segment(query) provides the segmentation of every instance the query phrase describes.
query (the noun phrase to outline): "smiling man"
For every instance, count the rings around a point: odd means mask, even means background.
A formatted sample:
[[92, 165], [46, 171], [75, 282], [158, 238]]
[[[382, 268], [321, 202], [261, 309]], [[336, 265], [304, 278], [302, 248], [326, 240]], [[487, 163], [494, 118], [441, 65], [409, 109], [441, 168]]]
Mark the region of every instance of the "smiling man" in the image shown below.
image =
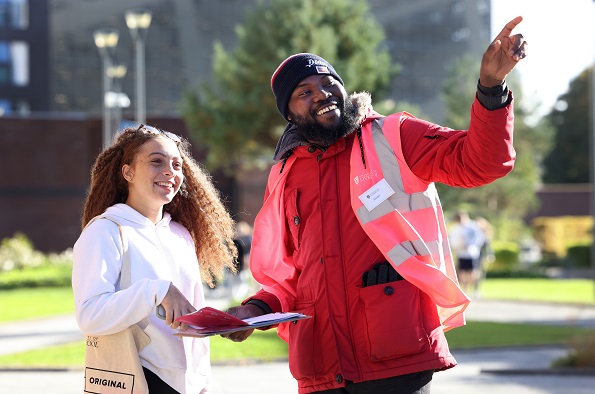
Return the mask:
[[[457, 363], [449, 351], [444, 331], [464, 325], [464, 311], [470, 300], [458, 285], [447, 236], [442, 209], [434, 184], [439, 182], [458, 187], [474, 187], [484, 185], [504, 176], [512, 170], [515, 158], [512, 142], [513, 128], [513, 98], [505, 82], [506, 76], [526, 54], [527, 45], [521, 34], [511, 35], [512, 30], [523, 18], [517, 17], [506, 26], [484, 53], [468, 130], [455, 130], [418, 119], [404, 112], [384, 116], [373, 111], [369, 93], [347, 94], [343, 80], [328, 61], [314, 54], [302, 53], [291, 56], [282, 62], [272, 76], [271, 85], [279, 112], [289, 123], [277, 146], [274, 158], [279, 161], [270, 171], [263, 207], [255, 220], [250, 262], [251, 272], [263, 289], [228, 312], [242, 319], [270, 312], [299, 311], [312, 318], [279, 325], [278, 335], [289, 343], [289, 369], [298, 382], [299, 393], [402, 393], [429, 393], [433, 372], [453, 368]], [[244, 341], [252, 331], [224, 335], [231, 340]]]
[[[277, 92], [277, 105], [280, 112], [290, 123], [303, 140], [319, 144], [324, 147], [328, 147], [358, 126], [357, 119], [357, 108], [347, 97], [342, 80], [331, 65], [323, 59], [315, 55], [309, 54], [296, 54], [285, 60], [278, 68], [271, 80], [272, 89]], [[294, 89], [287, 88], [286, 84], [296, 85]]]

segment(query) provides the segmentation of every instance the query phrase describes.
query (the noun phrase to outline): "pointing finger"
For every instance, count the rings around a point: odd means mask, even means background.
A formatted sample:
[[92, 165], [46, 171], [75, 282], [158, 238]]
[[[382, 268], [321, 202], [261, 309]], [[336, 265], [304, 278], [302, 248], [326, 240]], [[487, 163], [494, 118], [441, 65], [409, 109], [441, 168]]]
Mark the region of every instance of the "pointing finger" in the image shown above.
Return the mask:
[[523, 20], [523, 16], [518, 16], [515, 18], [507, 23], [500, 33], [498, 34], [497, 38], [504, 36], [508, 37], [511, 33], [514, 28]]

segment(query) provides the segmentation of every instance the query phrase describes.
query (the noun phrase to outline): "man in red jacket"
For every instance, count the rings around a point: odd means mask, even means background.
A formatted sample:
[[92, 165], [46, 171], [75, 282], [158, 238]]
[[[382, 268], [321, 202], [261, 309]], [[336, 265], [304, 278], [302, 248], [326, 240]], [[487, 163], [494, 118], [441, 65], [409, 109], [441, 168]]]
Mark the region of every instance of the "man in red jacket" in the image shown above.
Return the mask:
[[[442, 212], [434, 181], [460, 187], [477, 187], [491, 182], [511, 172], [514, 163], [512, 95], [504, 79], [528, 51], [523, 35], [510, 35], [522, 18], [518, 17], [507, 24], [483, 55], [476, 97], [468, 130], [454, 130], [424, 121], [405, 113], [382, 116], [373, 111], [369, 93], [347, 95], [340, 76], [326, 60], [313, 54], [302, 53], [291, 56], [281, 64], [272, 76], [271, 85], [279, 111], [289, 123], [278, 144], [265, 195], [265, 202], [255, 221], [250, 260], [251, 272], [263, 289], [228, 312], [242, 319], [272, 312], [299, 311], [312, 318], [279, 325], [278, 334], [288, 342], [290, 372], [297, 379], [300, 393], [429, 393], [433, 372], [455, 367], [456, 362], [449, 351], [444, 331], [464, 324], [463, 313], [470, 300], [458, 286]], [[231, 340], [244, 341], [252, 331], [224, 335]]]

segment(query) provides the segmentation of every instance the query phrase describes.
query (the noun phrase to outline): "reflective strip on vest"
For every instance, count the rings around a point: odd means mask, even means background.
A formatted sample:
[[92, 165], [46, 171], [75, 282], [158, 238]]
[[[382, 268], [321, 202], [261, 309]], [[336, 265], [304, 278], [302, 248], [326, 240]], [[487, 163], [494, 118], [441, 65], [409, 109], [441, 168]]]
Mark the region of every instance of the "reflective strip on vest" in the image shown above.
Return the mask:
[[[415, 176], [408, 167], [403, 156], [400, 141], [400, 124], [409, 114], [402, 113], [370, 122], [362, 128], [361, 136], [365, 160], [365, 166], [362, 160], [358, 139], [354, 139], [351, 155], [351, 196], [352, 206], [364, 230], [388, 260], [403, 277], [423, 291], [436, 303], [441, 323], [445, 331], [465, 324], [463, 312], [471, 301], [459, 287], [447, 237], [443, 214], [439, 199], [433, 183], [428, 184]], [[384, 178], [395, 193], [369, 212], [358, 197]], [[383, 129], [389, 130], [384, 134]]]

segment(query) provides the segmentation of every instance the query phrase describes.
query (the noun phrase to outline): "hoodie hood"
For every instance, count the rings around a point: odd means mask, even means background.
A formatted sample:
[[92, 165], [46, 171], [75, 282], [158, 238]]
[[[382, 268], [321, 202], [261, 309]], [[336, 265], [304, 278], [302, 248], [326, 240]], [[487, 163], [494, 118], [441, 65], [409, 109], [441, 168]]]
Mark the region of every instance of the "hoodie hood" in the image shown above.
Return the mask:
[[[277, 161], [283, 160], [290, 156], [293, 149], [299, 146], [310, 144], [298, 131], [296, 126], [289, 122], [277, 144], [273, 159]], [[379, 116], [372, 110], [372, 102], [370, 93], [366, 92], [362, 92], [358, 93], [354, 93], [347, 98], [354, 104], [358, 114], [357, 123], [361, 126], [368, 118]], [[354, 131], [352, 129], [348, 134]]]
[[149, 219], [131, 207], [123, 203], [119, 203], [114, 205], [107, 208], [105, 212], [105, 215], [114, 217], [115, 218], [123, 219], [141, 226], [150, 227], [157, 227], [170, 225], [169, 224], [171, 220], [171, 215], [167, 212], [163, 210], [163, 217], [159, 222], [155, 224]]

